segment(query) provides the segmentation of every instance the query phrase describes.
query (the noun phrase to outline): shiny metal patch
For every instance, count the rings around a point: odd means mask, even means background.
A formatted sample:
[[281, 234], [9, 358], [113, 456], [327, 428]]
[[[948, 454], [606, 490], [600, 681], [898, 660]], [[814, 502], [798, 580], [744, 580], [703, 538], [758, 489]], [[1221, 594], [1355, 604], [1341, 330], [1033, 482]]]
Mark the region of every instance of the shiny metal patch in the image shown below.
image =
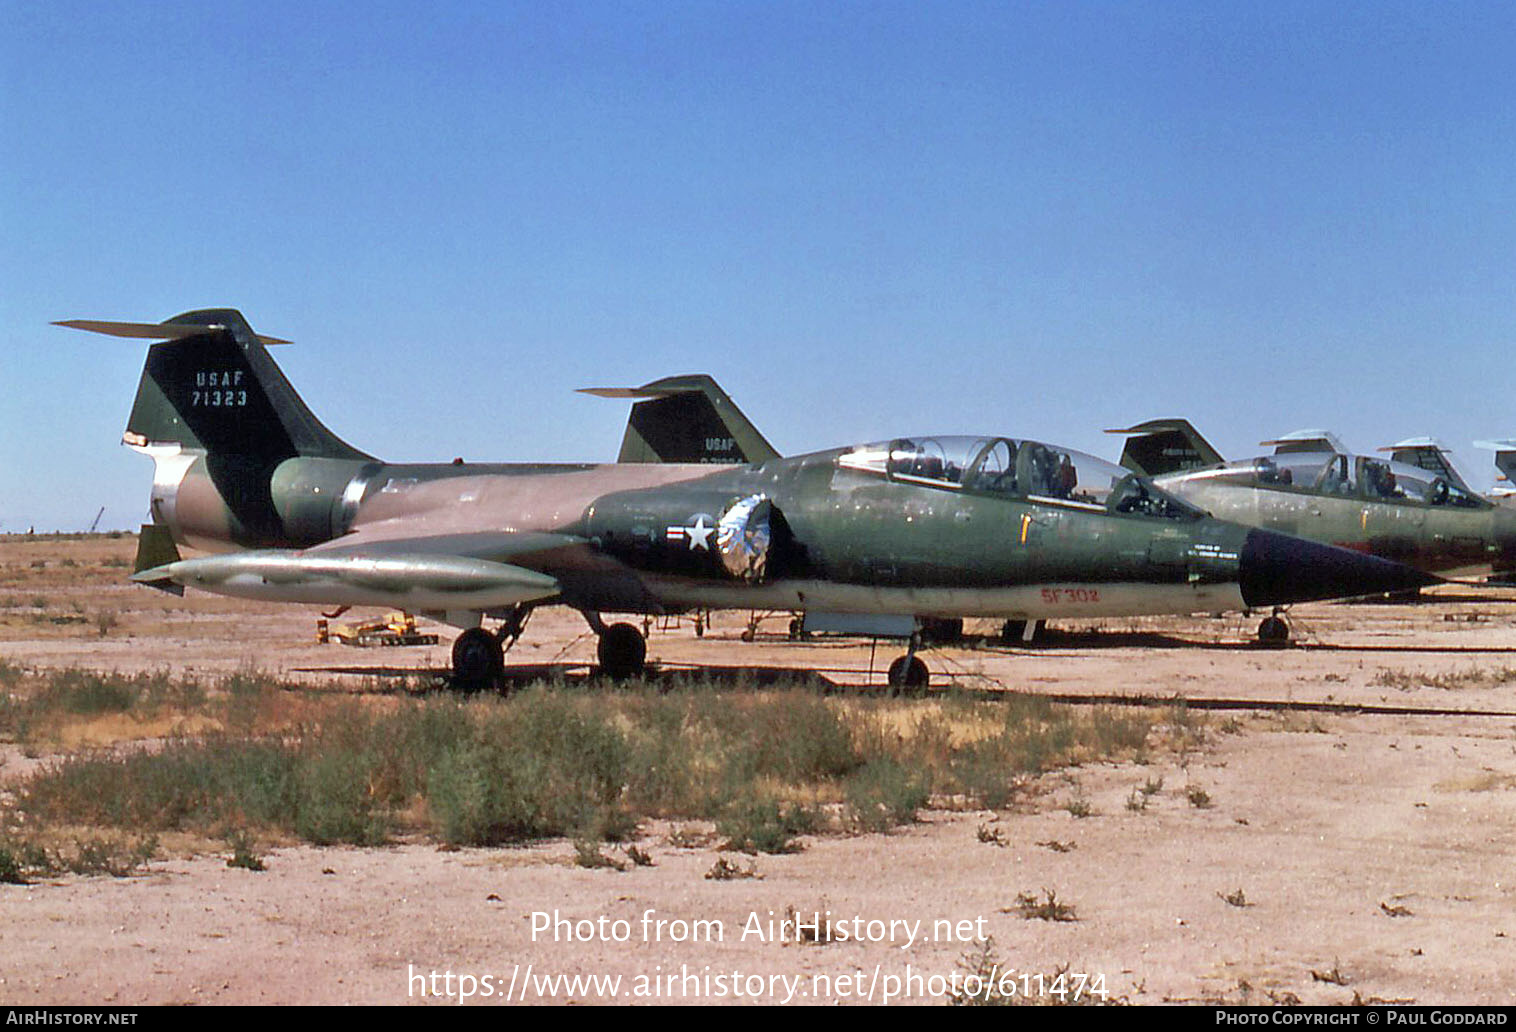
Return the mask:
[[761, 583], [765, 577], [768, 552], [772, 537], [770, 522], [772, 506], [766, 496], [759, 494], [744, 498], [729, 508], [719, 521], [717, 531], [717, 545], [724, 568], [733, 576], [752, 584]]

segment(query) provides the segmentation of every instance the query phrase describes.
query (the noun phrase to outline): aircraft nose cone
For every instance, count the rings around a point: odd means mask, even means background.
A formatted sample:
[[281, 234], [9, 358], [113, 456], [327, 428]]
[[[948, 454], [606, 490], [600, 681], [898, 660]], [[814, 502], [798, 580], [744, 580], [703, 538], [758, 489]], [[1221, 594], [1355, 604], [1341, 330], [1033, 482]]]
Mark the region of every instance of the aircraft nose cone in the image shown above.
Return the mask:
[[1346, 598], [1407, 591], [1441, 582], [1438, 578], [1404, 565], [1357, 552], [1255, 528], [1248, 533], [1239, 564], [1239, 586], [1246, 606], [1254, 608], [1325, 599]]

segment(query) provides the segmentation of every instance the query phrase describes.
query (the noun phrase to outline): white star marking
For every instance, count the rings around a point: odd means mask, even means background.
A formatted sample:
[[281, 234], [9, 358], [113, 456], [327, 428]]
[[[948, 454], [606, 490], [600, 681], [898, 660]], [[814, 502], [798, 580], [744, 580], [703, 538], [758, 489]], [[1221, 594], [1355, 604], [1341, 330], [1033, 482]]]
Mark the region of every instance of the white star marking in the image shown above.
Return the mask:
[[709, 538], [716, 528], [712, 526], [705, 526], [704, 515], [697, 517], [694, 526], [685, 528], [689, 539], [690, 550], [700, 549], [709, 550]]

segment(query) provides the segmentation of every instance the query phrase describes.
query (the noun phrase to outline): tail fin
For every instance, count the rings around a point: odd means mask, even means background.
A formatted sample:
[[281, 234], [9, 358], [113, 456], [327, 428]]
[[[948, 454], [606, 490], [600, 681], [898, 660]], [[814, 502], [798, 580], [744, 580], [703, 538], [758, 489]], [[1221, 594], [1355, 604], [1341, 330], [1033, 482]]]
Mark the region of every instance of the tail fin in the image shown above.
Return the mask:
[[1495, 463], [1501, 474], [1500, 479], [1506, 483], [1496, 486], [1496, 494], [1510, 494], [1511, 485], [1516, 482], [1516, 439], [1503, 439], [1499, 440], [1473, 442], [1476, 447], [1495, 451]]
[[646, 399], [633, 404], [618, 460], [623, 463], [763, 463], [780, 455], [747, 419], [712, 377], [700, 374], [664, 378], [637, 388], [585, 388], [581, 392], [603, 397]]
[[1450, 457], [1450, 451], [1435, 439], [1428, 437], [1408, 439], [1380, 449], [1381, 452], [1390, 452], [1392, 461], [1420, 468], [1441, 477], [1450, 484], [1472, 494], [1472, 490], [1454, 466]]
[[189, 311], [159, 324], [72, 320], [56, 324], [110, 335], [159, 341], [150, 347], [124, 439], [135, 446], [175, 444], [212, 455], [236, 455], [263, 464], [297, 456], [366, 460], [371, 458], [351, 447], [326, 428], [301, 400], [264, 346], [289, 342], [255, 334], [240, 312], [229, 308]]
[[1110, 429], [1105, 432], [1129, 435], [1120, 460], [1121, 465], [1142, 475], [1152, 477], [1178, 471], [1220, 465], [1225, 460], [1186, 419], [1154, 419], [1125, 429]]

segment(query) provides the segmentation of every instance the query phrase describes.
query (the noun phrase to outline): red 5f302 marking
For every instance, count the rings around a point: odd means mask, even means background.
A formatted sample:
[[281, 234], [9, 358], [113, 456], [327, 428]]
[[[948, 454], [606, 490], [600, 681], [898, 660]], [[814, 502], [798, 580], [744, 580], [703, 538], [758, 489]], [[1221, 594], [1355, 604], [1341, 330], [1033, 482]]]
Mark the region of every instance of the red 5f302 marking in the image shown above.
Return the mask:
[[1042, 588], [1041, 595], [1044, 603], [1055, 605], [1061, 604], [1098, 603], [1100, 599], [1099, 590], [1094, 588]]

